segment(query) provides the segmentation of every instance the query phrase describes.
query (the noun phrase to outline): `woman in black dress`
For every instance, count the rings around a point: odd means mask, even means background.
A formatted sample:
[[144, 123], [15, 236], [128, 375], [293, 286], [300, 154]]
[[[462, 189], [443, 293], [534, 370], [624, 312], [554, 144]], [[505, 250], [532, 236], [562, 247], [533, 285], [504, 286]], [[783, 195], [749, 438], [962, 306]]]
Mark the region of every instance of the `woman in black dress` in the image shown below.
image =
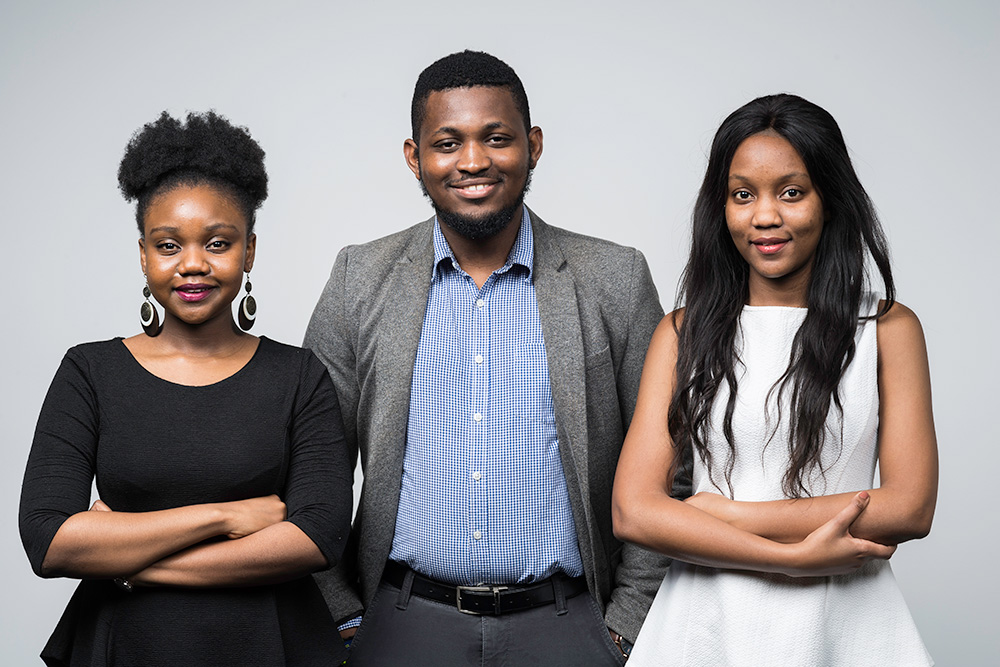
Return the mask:
[[[343, 645], [311, 573], [333, 565], [342, 554], [351, 513], [351, 475], [335, 391], [324, 367], [311, 352], [250, 335], [235, 325], [231, 305], [246, 284], [239, 317], [242, 329], [252, 326], [257, 307], [249, 295], [255, 249], [254, 216], [268, 189], [262, 150], [247, 132], [214, 113], [190, 114], [183, 123], [165, 114], [132, 137], [120, 166], [119, 184], [126, 199], [136, 201], [141, 266], [146, 279], [142, 334], [74, 347], [65, 356], [42, 407], [22, 489], [19, 521], [23, 543], [34, 571], [42, 577], [70, 577], [83, 579], [43, 652], [48, 665], [331, 665], [341, 661]], [[164, 306], [162, 327], [148, 296]], [[94, 476], [100, 499], [88, 510]]]

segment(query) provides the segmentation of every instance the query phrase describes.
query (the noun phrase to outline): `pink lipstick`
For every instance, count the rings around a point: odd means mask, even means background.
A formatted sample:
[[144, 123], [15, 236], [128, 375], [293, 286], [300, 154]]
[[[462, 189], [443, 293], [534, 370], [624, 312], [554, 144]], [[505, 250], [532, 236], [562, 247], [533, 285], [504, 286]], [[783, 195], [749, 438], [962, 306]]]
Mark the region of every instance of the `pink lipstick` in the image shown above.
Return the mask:
[[759, 239], [755, 239], [751, 242], [762, 254], [769, 255], [777, 253], [787, 244], [790, 239], [770, 238], [761, 238]]
[[214, 287], [206, 284], [186, 284], [176, 288], [175, 291], [181, 299], [187, 302], [195, 302], [203, 300], [209, 296]]

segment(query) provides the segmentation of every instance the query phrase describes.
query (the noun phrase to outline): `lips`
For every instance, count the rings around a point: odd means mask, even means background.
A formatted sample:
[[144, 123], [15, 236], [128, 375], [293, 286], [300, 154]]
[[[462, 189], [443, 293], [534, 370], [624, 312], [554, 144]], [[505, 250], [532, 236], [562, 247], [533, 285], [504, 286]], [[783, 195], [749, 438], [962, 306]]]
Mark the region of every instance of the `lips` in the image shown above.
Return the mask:
[[175, 288], [175, 291], [181, 299], [187, 302], [195, 302], [200, 301], [208, 297], [215, 288], [213, 286], [205, 284], [186, 284]]
[[786, 246], [790, 239], [774, 238], [759, 238], [751, 241], [751, 243], [761, 254], [770, 255], [777, 253]]

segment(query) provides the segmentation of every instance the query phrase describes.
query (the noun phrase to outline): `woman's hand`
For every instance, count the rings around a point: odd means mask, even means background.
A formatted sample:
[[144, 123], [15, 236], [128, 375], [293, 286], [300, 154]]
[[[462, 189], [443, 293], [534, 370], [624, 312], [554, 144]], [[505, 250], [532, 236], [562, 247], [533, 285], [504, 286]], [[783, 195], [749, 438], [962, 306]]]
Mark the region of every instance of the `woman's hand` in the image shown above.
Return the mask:
[[888, 559], [894, 552], [896, 548], [853, 537], [850, 532], [851, 525], [862, 513], [870, 501], [870, 497], [867, 491], [861, 491], [854, 496], [849, 504], [833, 518], [815, 530], [804, 541], [788, 546], [793, 554], [791, 568], [785, 573], [794, 576], [825, 576], [851, 573], [869, 561], [875, 559]]
[[111, 508], [107, 505], [101, 500], [97, 499], [93, 504], [89, 510], [89, 511], [108, 512], [112, 512]]
[[285, 520], [286, 516], [286, 505], [277, 495], [272, 495], [225, 503], [220, 505], [227, 515], [227, 526], [226, 537], [233, 539], [245, 537], [267, 527]]
[[[286, 517], [286, 506], [277, 495], [272, 495], [222, 503], [218, 506], [227, 514], [227, 526], [226, 537], [233, 539], [244, 537], [276, 523], [283, 521]], [[105, 512], [112, 512], [111, 508], [101, 500], [97, 499], [88, 511]]]

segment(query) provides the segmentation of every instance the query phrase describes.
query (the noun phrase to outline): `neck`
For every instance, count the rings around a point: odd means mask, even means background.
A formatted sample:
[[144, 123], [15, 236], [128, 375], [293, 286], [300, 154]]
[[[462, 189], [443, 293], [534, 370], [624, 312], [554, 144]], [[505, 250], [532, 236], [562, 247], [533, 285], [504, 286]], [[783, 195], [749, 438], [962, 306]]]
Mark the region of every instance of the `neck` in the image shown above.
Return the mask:
[[749, 296], [748, 305], [759, 306], [807, 307], [810, 272], [804, 272], [777, 279], [766, 279], [751, 273], [749, 284]]
[[197, 324], [189, 324], [166, 314], [162, 332], [154, 340], [164, 349], [190, 357], [207, 357], [220, 358], [239, 352], [254, 337], [240, 330], [231, 317], [221, 317], [209, 322]]
[[473, 240], [459, 234], [445, 224], [441, 223], [441, 229], [456, 259], [464, 271], [472, 277], [477, 286], [481, 288], [490, 275], [505, 264], [521, 227], [523, 204], [514, 212], [511, 220], [501, 232], [492, 237]]

